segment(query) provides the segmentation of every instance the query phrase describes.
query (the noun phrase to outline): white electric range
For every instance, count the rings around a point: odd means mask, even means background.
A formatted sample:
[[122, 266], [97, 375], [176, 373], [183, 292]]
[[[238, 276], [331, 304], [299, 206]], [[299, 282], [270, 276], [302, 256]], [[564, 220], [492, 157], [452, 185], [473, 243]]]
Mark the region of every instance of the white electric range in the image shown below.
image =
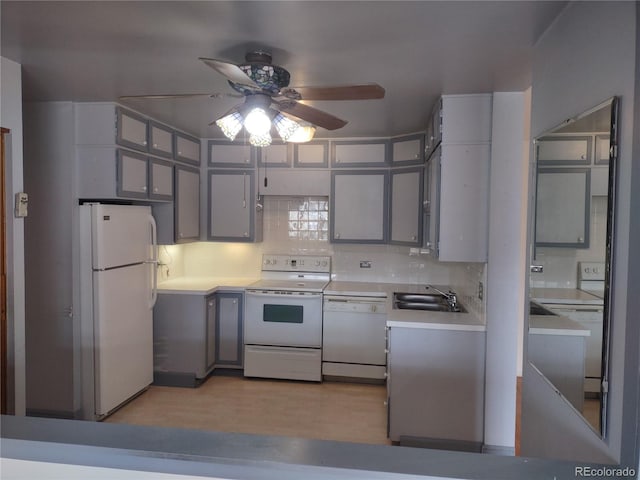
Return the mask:
[[331, 258], [326, 256], [286, 255], [265, 255], [263, 257], [261, 279], [247, 287], [245, 294], [244, 375], [250, 377], [274, 378], [300, 380], [321, 381], [322, 351], [322, 292], [330, 280]]

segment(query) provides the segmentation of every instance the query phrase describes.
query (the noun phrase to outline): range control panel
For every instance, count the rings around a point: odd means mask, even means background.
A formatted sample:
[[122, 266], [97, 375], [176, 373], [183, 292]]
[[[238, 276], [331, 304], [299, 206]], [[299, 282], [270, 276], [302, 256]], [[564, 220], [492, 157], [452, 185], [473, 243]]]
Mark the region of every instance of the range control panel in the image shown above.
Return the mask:
[[331, 256], [325, 256], [289, 255], [281, 255], [263, 254], [262, 267], [262, 271], [282, 271], [286, 272], [299, 271], [307, 272], [330, 273], [331, 267]]
[[594, 281], [601, 280], [603, 281], [605, 277], [605, 262], [578, 262], [578, 280], [589, 280]]

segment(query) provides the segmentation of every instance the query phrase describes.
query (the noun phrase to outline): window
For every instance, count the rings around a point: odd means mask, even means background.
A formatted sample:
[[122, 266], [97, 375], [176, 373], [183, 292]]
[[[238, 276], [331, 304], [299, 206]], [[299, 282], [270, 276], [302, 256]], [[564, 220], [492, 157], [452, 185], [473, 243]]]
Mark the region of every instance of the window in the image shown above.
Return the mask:
[[327, 199], [323, 197], [303, 197], [298, 202], [292, 201], [289, 202], [288, 213], [288, 236], [290, 239], [313, 240], [328, 240], [328, 213], [329, 203]]

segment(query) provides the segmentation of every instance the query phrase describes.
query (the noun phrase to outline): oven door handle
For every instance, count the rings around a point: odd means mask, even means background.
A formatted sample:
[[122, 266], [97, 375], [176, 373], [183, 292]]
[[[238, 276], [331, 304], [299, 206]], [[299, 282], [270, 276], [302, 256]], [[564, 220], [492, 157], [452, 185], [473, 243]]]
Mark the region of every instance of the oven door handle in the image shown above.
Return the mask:
[[245, 292], [247, 296], [252, 296], [264, 298], [290, 299], [301, 298], [309, 299], [316, 298], [320, 299], [322, 297], [322, 293], [302, 292], [296, 292], [292, 294], [285, 294], [269, 292], [261, 291], [248, 290]]

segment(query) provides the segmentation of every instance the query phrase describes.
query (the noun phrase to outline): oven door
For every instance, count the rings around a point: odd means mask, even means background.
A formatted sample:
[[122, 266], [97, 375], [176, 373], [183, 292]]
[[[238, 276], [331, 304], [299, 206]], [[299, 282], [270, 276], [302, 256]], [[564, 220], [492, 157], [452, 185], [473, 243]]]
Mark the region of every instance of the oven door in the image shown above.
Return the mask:
[[322, 339], [322, 294], [306, 292], [276, 292], [247, 290], [245, 294], [245, 328], [244, 337], [246, 345], [262, 345], [321, 348]]

